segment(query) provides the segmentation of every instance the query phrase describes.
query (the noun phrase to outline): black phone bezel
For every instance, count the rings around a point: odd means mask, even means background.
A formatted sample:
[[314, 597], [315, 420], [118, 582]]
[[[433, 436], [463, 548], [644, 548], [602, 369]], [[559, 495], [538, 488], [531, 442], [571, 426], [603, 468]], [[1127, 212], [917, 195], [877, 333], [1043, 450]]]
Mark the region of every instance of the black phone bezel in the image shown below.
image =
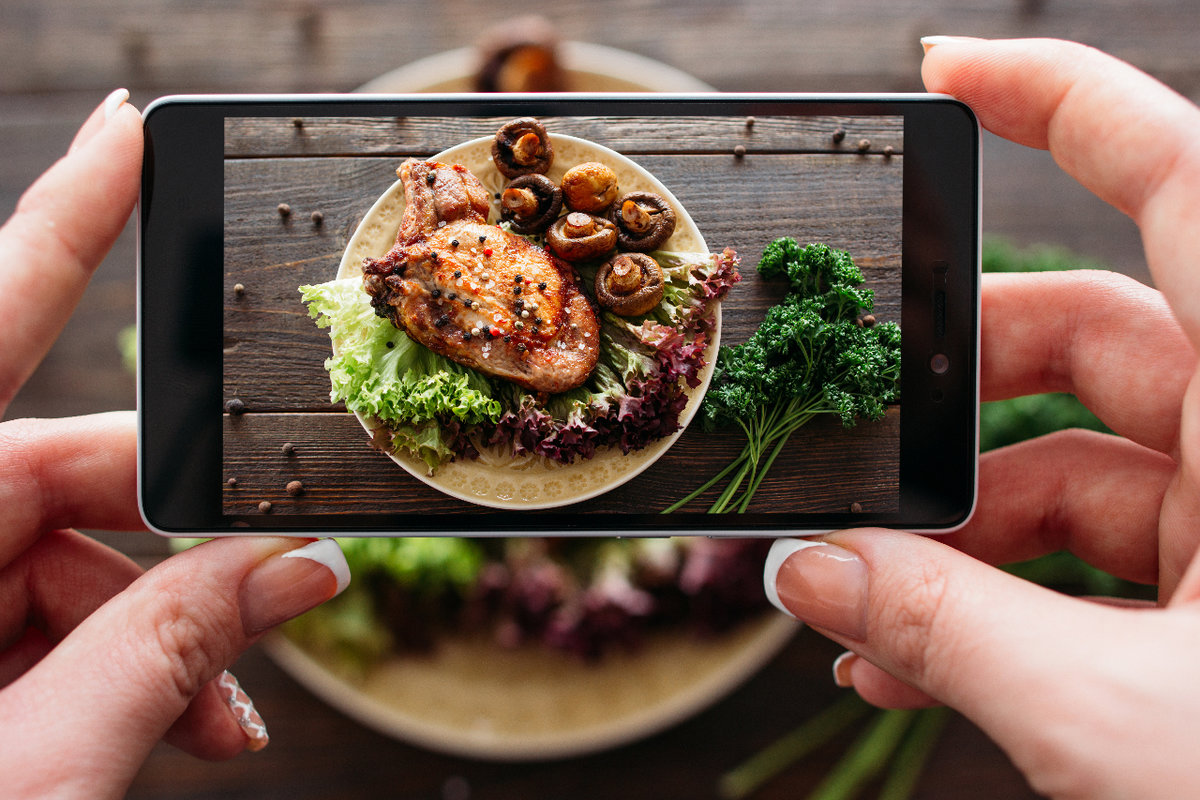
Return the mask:
[[[975, 115], [960, 101], [937, 95], [542, 95], [186, 97], [163, 98], [145, 112], [145, 155], [139, 216], [139, 498], [144, 519], [153, 530], [173, 536], [239, 532], [221, 512], [222, 323], [221, 290], [223, 181], [223, 128], [226, 116], [439, 116], [694, 115], [765, 116], [796, 114], [829, 116], [896, 115], [904, 117], [902, 299], [903, 341], [900, 503], [899, 514], [806, 514], [777, 519], [764, 515], [657, 515], [587, 518], [564, 511], [550, 514], [488, 513], [475, 521], [461, 514], [400, 525], [399, 519], [377, 516], [263, 516], [272, 533], [462, 534], [466, 530], [498, 534], [781, 535], [872, 525], [940, 532], [960, 527], [973, 511], [977, 485], [980, 201], [980, 134]], [[951, 367], [939, 375], [929, 365], [941, 354]]]

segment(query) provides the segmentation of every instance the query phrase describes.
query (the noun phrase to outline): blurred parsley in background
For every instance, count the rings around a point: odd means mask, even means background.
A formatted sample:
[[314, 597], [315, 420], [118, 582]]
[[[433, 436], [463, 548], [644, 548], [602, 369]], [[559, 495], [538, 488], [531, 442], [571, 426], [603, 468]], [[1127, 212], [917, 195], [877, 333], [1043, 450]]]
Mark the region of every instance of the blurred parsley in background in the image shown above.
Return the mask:
[[[915, 790], [927, 759], [935, 747], [948, 716], [946, 709], [872, 711], [854, 692], [846, 692], [838, 701], [807, 720], [803, 725], [726, 774], [717, 788], [723, 798], [747, 798], [784, 769], [852, 729], [860, 731], [838, 760], [834, 762], [819, 785], [807, 795], [808, 800], [843, 800], [860, 795], [865, 788], [878, 787], [875, 797], [888, 800], [907, 800]], [[1112, 432], [1072, 394], [1048, 393], [985, 403], [980, 408], [980, 450], [984, 452], [1067, 428], [1084, 428], [1108, 433]], [[1154, 588], [1125, 581], [1095, 568], [1068, 552], [1058, 552], [1004, 567], [1009, 573], [1068, 594], [1154, 599]], [[986, 238], [982, 244], [982, 272], [1032, 272], [1105, 267], [1054, 245], [1020, 248], [1002, 239]]]

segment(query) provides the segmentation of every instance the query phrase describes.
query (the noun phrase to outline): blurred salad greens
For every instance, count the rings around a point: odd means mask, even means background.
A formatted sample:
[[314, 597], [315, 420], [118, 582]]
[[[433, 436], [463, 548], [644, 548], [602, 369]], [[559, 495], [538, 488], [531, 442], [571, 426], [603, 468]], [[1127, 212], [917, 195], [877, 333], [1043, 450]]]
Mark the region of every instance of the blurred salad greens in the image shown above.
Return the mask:
[[771, 543], [765, 539], [652, 538], [348, 538], [339, 540], [355, 579], [342, 595], [285, 625], [286, 634], [347, 677], [360, 676], [389, 652], [428, 652], [445, 633], [488, 636], [502, 647], [536, 644], [586, 662], [597, 661], [613, 650], [636, 648], [652, 630], [685, 626], [704, 636], [723, 631], [768, 608], [761, 586], [761, 564]]

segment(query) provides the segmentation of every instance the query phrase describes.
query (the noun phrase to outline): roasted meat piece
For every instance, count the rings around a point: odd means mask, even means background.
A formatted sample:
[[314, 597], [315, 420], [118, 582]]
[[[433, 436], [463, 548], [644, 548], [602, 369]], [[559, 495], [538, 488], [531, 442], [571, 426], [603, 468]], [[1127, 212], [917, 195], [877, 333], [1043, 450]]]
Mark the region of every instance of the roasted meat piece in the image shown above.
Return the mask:
[[475, 176], [463, 166], [409, 159], [398, 170], [407, 201], [394, 247], [383, 257], [364, 261], [364, 286], [377, 313], [424, 346], [459, 363], [511, 381], [536, 392], [558, 393], [581, 385], [596, 365], [599, 351], [597, 317], [570, 266], [521, 237], [487, 224], [488, 194]]

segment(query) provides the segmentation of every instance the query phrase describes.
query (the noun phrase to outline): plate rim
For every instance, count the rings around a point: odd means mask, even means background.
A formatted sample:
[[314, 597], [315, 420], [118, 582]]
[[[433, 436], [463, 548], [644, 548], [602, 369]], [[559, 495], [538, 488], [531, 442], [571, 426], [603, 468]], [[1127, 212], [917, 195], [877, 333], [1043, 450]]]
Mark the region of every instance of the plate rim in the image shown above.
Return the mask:
[[[716, 88], [684, 71], [658, 60], [629, 51], [590, 42], [566, 40], [557, 44], [557, 53], [565, 70], [642, 86], [644, 92], [714, 92]], [[479, 47], [469, 45], [432, 54], [386, 72], [357, 87], [354, 91], [370, 93], [397, 93], [422, 92], [450, 80], [468, 78], [473, 75], [480, 58]]]

